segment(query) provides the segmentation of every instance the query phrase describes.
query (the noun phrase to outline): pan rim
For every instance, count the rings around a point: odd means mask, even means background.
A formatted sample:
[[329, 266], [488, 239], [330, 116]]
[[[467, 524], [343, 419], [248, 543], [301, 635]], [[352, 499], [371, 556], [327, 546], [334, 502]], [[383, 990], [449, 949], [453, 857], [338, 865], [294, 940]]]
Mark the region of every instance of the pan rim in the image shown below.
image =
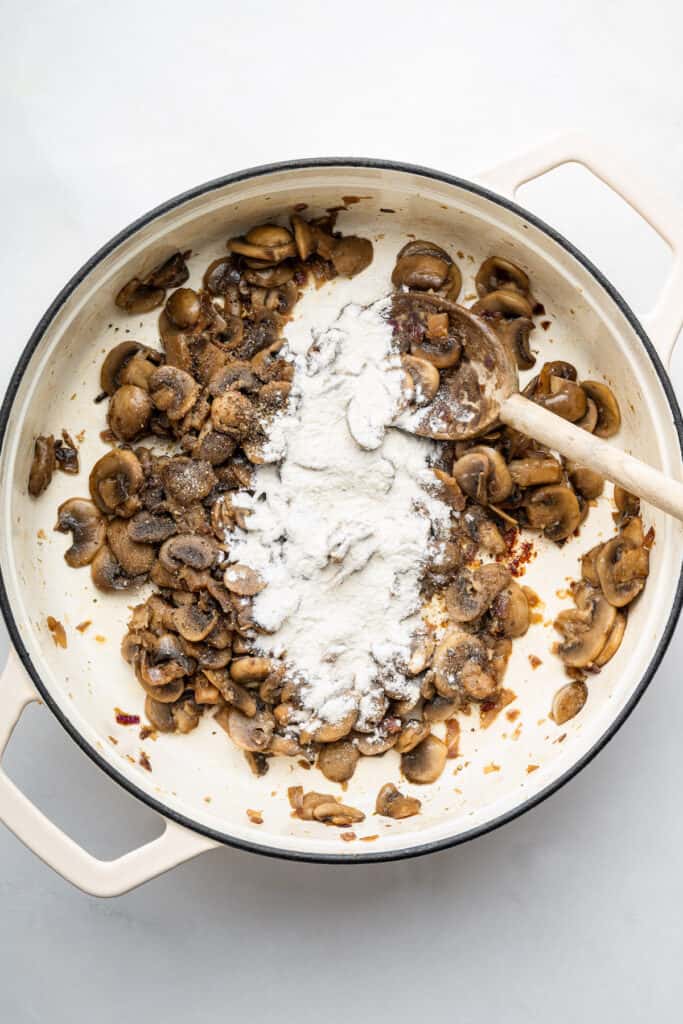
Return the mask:
[[[14, 648], [41, 697], [65, 730], [89, 758], [114, 781], [161, 816], [223, 845], [264, 856], [287, 860], [342, 865], [400, 860], [421, 856], [458, 846], [502, 827], [538, 806], [578, 775], [614, 737], [638, 704], [653, 678], [669, 645], [683, 605], [683, 567], [682, 563], [670, 613], [660, 640], [639, 682], [629, 700], [587, 752], [540, 791], [489, 821], [457, 835], [387, 851], [340, 854], [300, 851], [248, 841], [209, 827], [170, 808], [120, 773], [78, 730], [57, 704], [44, 684], [23, 641], [15, 619], [3, 573], [0, 566], [0, 608]], [[411, 174], [468, 191], [520, 217], [552, 239], [581, 265], [610, 297], [632, 328], [652, 362], [666, 397], [683, 455], [683, 419], [671, 382], [655, 348], [632, 309], [610, 281], [586, 256], [558, 231], [514, 202], [480, 185], [444, 172], [412, 163], [361, 157], [321, 157], [275, 162], [244, 169], [209, 181], [172, 197], [135, 220], [105, 243], [71, 278], [58, 294], [40, 319], [22, 352], [7, 387], [0, 411], [0, 455], [3, 451], [10, 416], [19, 386], [32, 355], [52, 321], [74, 291], [96, 267], [121, 244], [155, 219], [189, 201], [228, 185], [281, 172], [321, 168], [367, 168]]]

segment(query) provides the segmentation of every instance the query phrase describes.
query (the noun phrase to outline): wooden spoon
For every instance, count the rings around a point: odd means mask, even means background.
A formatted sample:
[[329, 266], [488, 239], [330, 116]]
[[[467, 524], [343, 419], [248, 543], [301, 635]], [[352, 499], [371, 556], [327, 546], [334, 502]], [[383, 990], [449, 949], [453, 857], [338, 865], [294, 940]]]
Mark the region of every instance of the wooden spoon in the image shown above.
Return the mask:
[[459, 441], [476, 438], [502, 423], [544, 444], [577, 465], [593, 470], [679, 520], [683, 520], [683, 484], [519, 394], [517, 366], [512, 353], [485, 320], [462, 307], [433, 295], [420, 295], [417, 301], [412, 293], [398, 295], [396, 303], [400, 319], [401, 302], [405, 299], [406, 309], [410, 316], [410, 303], [418, 302], [423, 313], [431, 307], [435, 313], [448, 313], [449, 333], [456, 336], [462, 348], [459, 360], [454, 366], [441, 368], [439, 388], [433, 400], [427, 405], [400, 416], [395, 425], [418, 435], [441, 440]]

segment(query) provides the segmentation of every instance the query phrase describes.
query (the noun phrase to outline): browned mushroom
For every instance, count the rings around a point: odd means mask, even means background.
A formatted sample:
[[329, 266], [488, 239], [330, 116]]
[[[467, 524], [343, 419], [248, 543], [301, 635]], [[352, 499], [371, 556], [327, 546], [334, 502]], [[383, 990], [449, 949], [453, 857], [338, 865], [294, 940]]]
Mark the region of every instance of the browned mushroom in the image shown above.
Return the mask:
[[453, 622], [470, 622], [482, 616], [490, 606], [495, 598], [510, 582], [510, 571], [499, 563], [492, 562], [473, 570], [466, 568], [460, 569], [446, 593], [446, 604], [449, 616]]
[[210, 568], [215, 561], [219, 551], [217, 543], [211, 537], [192, 534], [177, 534], [165, 540], [159, 551], [159, 560], [164, 568], [173, 573], [177, 572], [181, 567], [186, 566], [198, 571]]
[[318, 757], [318, 768], [330, 781], [342, 783], [348, 781], [353, 775], [360, 756], [358, 749], [350, 740], [343, 739], [332, 743], [326, 744], [321, 747]]
[[317, 244], [314, 232], [309, 224], [302, 218], [298, 214], [294, 214], [291, 218], [291, 223], [298, 255], [301, 260], [305, 261], [312, 255], [316, 248]]
[[44, 436], [40, 435], [36, 440], [34, 446], [34, 454], [29, 474], [28, 489], [29, 494], [35, 498], [45, 491], [51, 481], [56, 466], [54, 436]]
[[178, 531], [172, 517], [165, 515], [156, 515], [150, 512], [143, 510], [132, 517], [129, 521], [128, 531], [131, 540], [146, 544], [159, 544]]
[[124, 384], [115, 391], [111, 398], [108, 414], [108, 420], [109, 426], [115, 436], [121, 441], [132, 441], [144, 434], [147, 430], [152, 412], [152, 403], [146, 390], [132, 384]]
[[183, 456], [176, 456], [170, 460], [162, 467], [161, 476], [166, 491], [179, 505], [190, 506], [206, 497], [210, 493], [216, 482], [216, 478], [212, 468], [208, 462], [187, 458]]
[[184, 252], [177, 251], [150, 273], [146, 279], [147, 283], [155, 287], [164, 288], [175, 288], [184, 284], [189, 279], [189, 270], [186, 262], [192, 251], [188, 250]]
[[547, 393], [537, 392], [534, 400], [552, 412], [572, 422], [581, 420], [587, 412], [587, 403], [586, 394], [582, 386], [573, 381], [554, 375], [550, 377]]
[[565, 638], [558, 648], [558, 653], [566, 665], [575, 668], [584, 668], [592, 664], [603, 649], [614, 624], [617, 612], [601, 592], [585, 581], [574, 586], [575, 609], [568, 609], [559, 613], [554, 623], [555, 627]]
[[90, 492], [94, 502], [101, 511], [108, 514], [115, 514], [127, 518], [139, 510], [139, 503], [136, 497], [143, 483], [143, 471], [140, 463], [134, 452], [124, 449], [116, 449], [107, 453], [95, 463], [89, 477]]
[[569, 537], [579, 526], [581, 519], [581, 510], [575, 494], [570, 488], [558, 484], [538, 488], [532, 492], [525, 502], [526, 515], [530, 526], [537, 529], [542, 529], [546, 537], [554, 541], [559, 542]]
[[405, 287], [419, 290], [440, 289], [446, 282], [452, 261], [450, 257], [441, 247], [429, 241], [415, 240], [406, 244], [398, 253], [396, 265], [392, 273], [392, 282], [396, 288]]
[[89, 564], [105, 542], [106, 527], [94, 503], [86, 499], [72, 498], [61, 504], [58, 509], [57, 525], [53, 528], [60, 533], [72, 533], [72, 543], [63, 556], [68, 564], [75, 568]]
[[640, 509], [640, 500], [637, 496], [632, 494], [619, 486], [620, 485], [614, 485], [614, 500], [617, 508], [622, 518], [627, 519], [639, 515]]
[[163, 733], [174, 732], [176, 728], [176, 723], [170, 705], [154, 699], [151, 695], [147, 695], [145, 699], [145, 715], [155, 729]]
[[370, 240], [356, 236], [345, 236], [337, 241], [332, 251], [331, 259], [335, 269], [339, 275], [350, 278], [355, 277], [369, 266], [373, 258], [373, 247]]
[[227, 589], [233, 593], [243, 596], [254, 596], [264, 589], [266, 585], [259, 573], [247, 566], [235, 562], [227, 567], [224, 574], [224, 582]]
[[203, 281], [204, 286], [209, 293], [214, 296], [225, 296], [229, 289], [238, 286], [240, 279], [240, 272], [233, 258], [228, 256], [212, 261], [207, 268], [204, 274]]
[[512, 479], [508, 468], [502, 456], [496, 449], [486, 446], [474, 446], [454, 462], [452, 474], [465, 494], [482, 504], [492, 503], [497, 504], [509, 497], [512, 490]]
[[530, 347], [529, 336], [534, 327], [533, 321], [525, 317], [516, 317], [512, 319], [502, 319], [495, 325], [496, 333], [511, 351], [519, 368], [524, 370], [532, 368], [535, 364], [536, 358]]
[[486, 259], [481, 265], [475, 278], [475, 283], [478, 295], [482, 297], [500, 290], [514, 291], [527, 296], [530, 291], [530, 282], [526, 273], [516, 264], [502, 257], [493, 256]]
[[275, 728], [275, 721], [271, 713], [266, 711], [261, 711], [252, 717], [248, 717], [236, 708], [231, 706], [221, 709], [215, 716], [215, 721], [226, 730], [235, 744], [242, 749], [257, 752], [265, 752], [268, 748]]
[[211, 419], [216, 430], [226, 433], [238, 441], [245, 440], [253, 429], [256, 422], [256, 411], [255, 407], [248, 397], [236, 389], [231, 388], [222, 392], [215, 397], [211, 407]]
[[146, 313], [161, 305], [165, 296], [165, 289], [142, 281], [138, 277], [133, 277], [120, 289], [115, 298], [115, 305], [129, 313], [140, 314]]
[[165, 311], [170, 320], [178, 327], [184, 329], [191, 329], [196, 326], [200, 318], [202, 308], [199, 296], [193, 288], [182, 287], [171, 293], [166, 302]]
[[[119, 386], [126, 383], [142, 386], [161, 359], [160, 353], [136, 341], [125, 341], [112, 348], [103, 362], [100, 374], [100, 385], [103, 392], [108, 395], [113, 395]], [[129, 368], [135, 360], [138, 369], [129, 372]], [[140, 367], [144, 363], [146, 370]]]
[[596, 568], [602, 591], [611, 605], [621, 608], [630, 603], [643, 590], [649, 571], [649, 550], [643, 545], [642, 526], [639, 519], [634, 518], [617, 536], [603, 545], [596, 559]]
[[590, 500], [595, 499], [601, 495], [603, 491], [605, 482], [603, 477], [596, 472], [585, 467], [577, 466], [572, 466], [570, 470], [569, 477], [571, 483], [575, 490], [579, 492], [585, 499]]
[[196, 402], [199, 394], [199, 386], [193, 377], [185, 371], [177, 367], [165, 365], [156, 369], [151, 376], [149, 382], [149, 387], [151, 399], [156, 408], [166, 413], [170, 420], [177, 420], [186, 415]]
[[511, 638], [516, 638], [525, 635], [529, 626], [529, 607], [527, 598], [522, 588], [512, 580], [495, 598], [489, 610], [492, 631], [496, 634]]
[[227, 242], [230, 252], [256, 260], [262, 261], [261, 265], [274, 264], [286, 259], [297, 255], [297, 249], [291, 234], [286, 228], [271, 224], [266, 224], [252, 229], [242, 238], [233, 238]]
[[116, 518], [109, 523], [106, 530], [107, 542], [115, 558], [125, 573], [133, 577], [141, 575], [149, 572], [155, 560], [155, 549], [153, 545], [136, 542], [130, 536], [128, 530], [129, 521], [126, 519]]
[[105, 543], [96, 553], [91, 562], [91, 574], [93, 582], [98, 588], [104, 591], [115, 591], [135, 588], [145, 581], [146, 576], [129, 576], [124, 570], [113, 554], [110, 548]]
[[409, 376], [411, 384], [410, 397], [412, 404], [420, 406], [432, 401], [438, 391], [440, 380], [439, 372], [433, 362], [410, 355], [402, 355], [401, 360], [403, 368]]
[[[394, 746], [395, 751], [400, 754], [405, 753], [411, 750], [424, 740], [431, 733], [431, 726], [428, 722], [410, 718], [409, 720], [405, 722]], [[411, 713], [415, 713], [414, 709]]]
[[513, 483], [522, 488], [557, 483], [562, 480], [562, 467], [559, 461], [550, 455], [537, 454], [525, 456], [519, 459], [515, 459], [508, 463], [508, 469]]
[[584, 681], [574, 681], [560, 688], [556, 693], [553, 699], [551, 713], [551, 717], [557, 725], [561, 725], [573, 718], [579, 713], [585, 704], [588, 696], [588, 691]]
[[601, 438], [609, 438], [618, 432], [621, 424], [621, 416], [619, 406], [613, 393], [609, 387], [601, 382], [591, 381], [582, 381], [581, 386], [587, 398], [593, 401], [597, 408], [597, 422], [593, 432]]
[[533, 315], [533, 306], [527, 295], [514, 291], [505, 289], [490, 292], [478, 300], [470, 309], [474, 314], [505, 319], [523, 318], [531, 320]]
[[598, 409], [596, 403], [590, 398], [586, 398], [586, 411], [584, 415], [575, 422], [578, 426], [590, 433], [594, 432], [598, 422]]
[[395, 819], [402, 819], [418, 814], [421, 808], [421, 801], [417, 798], [405, 796], [392, 783], [387, 783], [380, 790], [377, 796], [375, 810], [378, 815]]
[[437, 693], [450, 700], [464, 695], [474, 700], [488, 700], [497, 693], [497, 682], [491, 673], [486, 647], [480, 638], [455, 628], [446, 633], [437, 646], [433, 661], [433, 680]]
[[401, 771], [409, 782], [422, 785], [432, 783], [440, 776], [445, 766], [447, 758], [447, 747], [442, 741], [431, 734], [415, 748], [401, 756]]

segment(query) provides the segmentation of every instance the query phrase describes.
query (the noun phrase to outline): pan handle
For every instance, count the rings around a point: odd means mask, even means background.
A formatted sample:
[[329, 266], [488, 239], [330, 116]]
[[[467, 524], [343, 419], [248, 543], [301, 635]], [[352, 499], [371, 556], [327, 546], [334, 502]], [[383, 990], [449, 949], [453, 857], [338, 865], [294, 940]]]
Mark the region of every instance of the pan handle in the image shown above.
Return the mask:
[[[0, 820], [29, 848], [64, 878], [88, 894], [101, 897], [121, 895], [172, 868], [219, 844], [165, 818], [165, 831], [158, 838], [116, 859], [105, 861], [92, 856], [48, 819], [18, 788], [0, 767]], [[0, 760], [15, 726], [25, 708], [39, 698], [15, 652], [10, 647], [9, 659], [0, 679]]]
[[556, 138], [479, 176], [482, 184], [513, 199], [522, 185], [566, 163], [579, 163], [612, 189], [660, 235], [672, 251], [672, 267], [651, 312], [641, 320], [667, 369], [676, 340], [683, 323], [683, 213], [677, 204], [670, 202], [654, 187], [641, 179], [628, 168], [614, 151], [588, 137], [573, 134]]

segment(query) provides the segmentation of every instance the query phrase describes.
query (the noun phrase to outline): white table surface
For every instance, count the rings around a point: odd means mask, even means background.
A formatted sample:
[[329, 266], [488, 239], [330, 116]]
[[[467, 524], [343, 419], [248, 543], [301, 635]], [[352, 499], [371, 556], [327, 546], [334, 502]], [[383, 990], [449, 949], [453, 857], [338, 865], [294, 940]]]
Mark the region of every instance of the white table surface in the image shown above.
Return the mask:
[[[598, 134], [674, 199], [683, 200], [682, 72], [677, 41], [683, 22], [678, 2], [472, 3], [345, 2], [158, 3], [6, 0], [0, 7], [3, 46], [0, 67], [1, 280], [0, 383], [3, 388], [32, 327], [62, 283], [109, 236], [157, 202], [197, 183], [247, 165], [305, 155], [356, 154], [415, 161], [467, 177], [558, 132], [577, 129]], [[464, 1022], [680, 1021], [683, 878], [679, 865], [683, 831], [681, 730], [683, 633], [679, 630], [652, 685], [633, 717], [588, 770], [536, 810], [487, 838], [423, 860], [348, 869], [283, 863], [221, 848], [121, 899], [98, 902], [70, 888], [0, 827], [0, 1021], [12, 1024], [77, 1022], [253, 1020], [441, 1019]], [[34, 708], [24, 717], [8, 752], [6, 767], [40, 805], [96, 853], [112, 856], [155, 832], [154, 816], [116, 787], [81, 754], [45, 709]], [[632, 281], [635, 253], [589, 223], [573, 195], [562, 196], [557, 214], [568, 234], [596, 255], [617, 283]], [[678, 353], [671, 376], [683, 394], [683, 355]]]

